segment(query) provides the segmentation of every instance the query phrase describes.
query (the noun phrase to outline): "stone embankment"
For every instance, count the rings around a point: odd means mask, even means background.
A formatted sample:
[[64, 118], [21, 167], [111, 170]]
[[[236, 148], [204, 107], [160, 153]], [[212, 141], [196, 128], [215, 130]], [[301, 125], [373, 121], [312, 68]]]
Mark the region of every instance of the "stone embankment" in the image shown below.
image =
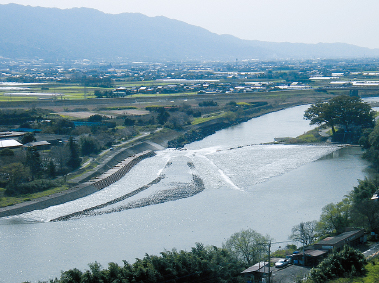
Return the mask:
[[130, 171], [132, 167], [146, 157], [150, 157], [155, 154], [152, 150], [147, 150], [133, 156], [129, 157], [122, 161], [106, 172], [99, 176], [85, 183], [89, 186], [94, 186], [98, 191], [114, 183], [122, 178], [126, 173]]
[[145, 150], [123, 160], [110, 169], [99, 176], [76, 186], [65, 191], [45, 197], [11, 206], [0, 209], [0, 217], [10, 216], [24, 213], [36, 210], [40, 210], [52, 206], [57, 205], [83, 197], [93, 193], [104, 188], [121, 179], [126, 173], [130, 171], [133, 166], [145, 158], [152, 156], [155, 154], [153, 150]]

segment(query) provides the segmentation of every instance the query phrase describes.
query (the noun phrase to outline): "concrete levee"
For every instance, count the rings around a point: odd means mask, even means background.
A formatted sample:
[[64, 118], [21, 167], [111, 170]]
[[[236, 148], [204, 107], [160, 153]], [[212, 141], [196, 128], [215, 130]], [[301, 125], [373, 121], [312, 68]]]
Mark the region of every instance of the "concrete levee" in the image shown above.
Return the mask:
[[153, 150], [146, 150], [129, 157], [128, 157], [115, 165], [115, 166], [94, 179], [78, 185], [65, 191], [45, 197], [25, 202], [8, 207], [0, 208], [0, 217], [10, 216], [29, 212], [35, 210], [40, 210], [52, 206], [61, 204], [67, 202], [89, 195], [110, 185], [119, 180], [136, 164], [145, 158], [152, 156], [155, 154]]

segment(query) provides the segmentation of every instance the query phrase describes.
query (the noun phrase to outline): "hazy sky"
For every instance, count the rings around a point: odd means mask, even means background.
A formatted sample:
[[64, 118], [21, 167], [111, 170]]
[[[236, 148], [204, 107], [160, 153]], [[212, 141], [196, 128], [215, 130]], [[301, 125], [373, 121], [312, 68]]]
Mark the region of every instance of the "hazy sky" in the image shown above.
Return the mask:
[[379, 38], [378, 34], [379, 26], [379, 0], [373, 0], [243, 0], [24, 0], [6, 1], [0, 0], [0, 4], [15, 3], [24, 5], [65, 8], [78, 7], [89, 7], [108, 13], [115, 13], [131, 12], [140, 13], [150, 16], [162, 16], [183, 21], [195, 25], [200, 26], [218, 34], [230, 34], [243, 39], [255, 39], [264, 41], [313, 43], [324, 42], [343, 42], [371, 48], [379, 48]]

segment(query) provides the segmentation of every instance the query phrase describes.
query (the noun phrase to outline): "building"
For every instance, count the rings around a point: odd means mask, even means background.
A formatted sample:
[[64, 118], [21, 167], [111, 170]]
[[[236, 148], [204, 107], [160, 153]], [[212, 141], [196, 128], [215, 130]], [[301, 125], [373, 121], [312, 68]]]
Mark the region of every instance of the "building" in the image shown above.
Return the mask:
[[268, 278], [269, 273], [271, 273], [270, 268], [268, 265], [268, 262], [259, 262], [243, 271], [244, 272], [241, 272], [245, 277], [248, 282], [252, 282], [253, 283], [258, 282], [262, 282], [264, 278]]
[[328, 237], [313, 245], [312, 249], [307, 249], [301, 252], [296, 252], [292, 255], [293, 263], [297, 265], [316, 266], [320, 262], [327, 256], [329, 252], [337, 252], [343, 249], [344, 245], [356, 246], [367, 241], [364, 229], [353, 229], [355, 230], [348, 231], [333, 237]]
[[50, 143], [46, 141], [40, 141], [36, 142], [31, 142], [24, 145], [25, 148], [34, 148], [38, 150], [45, 150], [50, 148], [51, 147], [51, 143]]
[[10, 148], [15, 148], [20, 147], [23, 145], [17, 141], [13, 139], [2, 139], [4, 140], [0, 140], [0, 151], [1, 149]]
[[367, 241], [364, 231], [364, 229], [358, 229], [360, 230], [356, 230], [348, 231], [333, 237], [328, 237], [314, 245], [314, 249], [320, 250], [335, 251], [339, 252], [338, 251], [342, 250], [343, 246], [345, 245], [356, 246]]
[[10, 139], [19, 138], [25, 135], [25, 132], [12, 131], [9, 131], [5, 132], [0, 132], [0, 139]]
[[323, 260], [327, 255], [328, 251], [309, 249], [310, 250], [306, 250], [303, 252], [298, 252], [293, 254], [292, 256], [292, 260], [295, 265], [314, 266], [315, 266]]

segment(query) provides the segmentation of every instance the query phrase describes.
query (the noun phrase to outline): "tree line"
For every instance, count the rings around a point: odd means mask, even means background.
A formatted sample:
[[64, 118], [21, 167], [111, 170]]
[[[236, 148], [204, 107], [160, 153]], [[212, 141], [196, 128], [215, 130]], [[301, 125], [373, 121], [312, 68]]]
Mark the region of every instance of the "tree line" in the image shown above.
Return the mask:
[[104, 268], [97, 262], [89, 264], [89, 269], [85, 271], [81, 271], [76, 268], [61, 272], [61, 277], [48, 281], [51, 283], [78, 283], [97, 282], [108, 283], [121, 282], [125, 283], [140, 282], [147, 282], [152, 283], [157, 282], [175, 282], [180, 283], [205, 282], [243, 283], [247, 281], [241, 273], [247, 267], [265, 258], [267, 251], [268, 236], [263, 236], [254, 230], [248, 229], [234, 234], [222, 245], [224, 247], [208, 246], [198, 243], [188, 251], [172, 249], [171, 251], [164, 251], [157, 255], [152, 255], [146, 254], [142, 259], [138, 259], [132, 264], [124, 260], [121, 266], [116, 263], [109, 263], [108, 268]]

